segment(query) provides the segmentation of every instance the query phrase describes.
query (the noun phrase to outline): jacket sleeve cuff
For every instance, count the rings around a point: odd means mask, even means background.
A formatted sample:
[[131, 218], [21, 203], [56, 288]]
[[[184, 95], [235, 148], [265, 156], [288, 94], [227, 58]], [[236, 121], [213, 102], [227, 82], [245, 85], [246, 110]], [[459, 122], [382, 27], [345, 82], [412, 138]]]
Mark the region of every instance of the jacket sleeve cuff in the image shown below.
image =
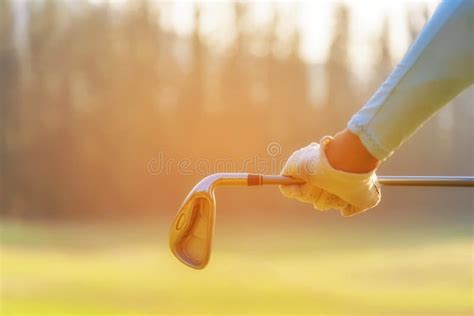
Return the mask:
[[369, 127], [358, 122], [356, 117], [353, 117], [350, 121], [347, 126], [349, 130], [353, 133], [358, 136], [365, 148], [376, 158], [381, 161], [383, 161], [390, 157], [393, 153], [393, 150], [391, 150], [382, 144], [374, 131]]

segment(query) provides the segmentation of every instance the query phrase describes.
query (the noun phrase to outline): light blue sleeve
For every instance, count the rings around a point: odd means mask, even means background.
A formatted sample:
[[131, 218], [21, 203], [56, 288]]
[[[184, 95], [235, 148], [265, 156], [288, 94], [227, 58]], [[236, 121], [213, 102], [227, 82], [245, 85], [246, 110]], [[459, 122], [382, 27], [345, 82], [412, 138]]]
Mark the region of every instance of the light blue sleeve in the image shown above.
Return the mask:
[[367, 150], [380, 160], [384, 160], [388, 157], [411, 135], [440, 108], [473, 83], [474, 79], [474, 0], [451, 0], [442, 2], [408, 51], [386, 80], [372, 97], [352, 118], [348, 124], [348, 128], [360, 138]]

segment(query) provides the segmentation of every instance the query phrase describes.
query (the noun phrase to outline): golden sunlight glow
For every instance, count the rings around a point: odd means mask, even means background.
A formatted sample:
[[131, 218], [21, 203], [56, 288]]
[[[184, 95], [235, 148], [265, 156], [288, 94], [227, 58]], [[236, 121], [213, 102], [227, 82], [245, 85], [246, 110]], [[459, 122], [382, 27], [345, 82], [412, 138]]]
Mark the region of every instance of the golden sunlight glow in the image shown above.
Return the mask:
[[[249, 1], [249, 24], [252, 28], [249, 33], [258, 32], [258, 27], [272, 22], [273, 10], [277, 10], [281, 17], [278, 23], [278, 37], [289, 35], [295, 27], [301, 30], [300, 52], [303, 59], [310, 63], [323, 63], [326, 59], [334, 23], [333, 12], [336, 5], [345, 4], [349, 8], [351, 16], [350, 53], [355, 73], [359, 74], [364, 73], [370, 68], [374, 55], [371, 48], [373, 43], [379, 36], [384, 19], [388, 20], [390, 31], [390, 41], [392, 55], [396, 61], [400, 59], [410, 44], [410, 40], [406, 26], [406, 18], [410, 11], [420, 10], [425, 7], [429, 16], [433, 13], [439, 1], [428, 0], [419, 2], [407, 0], [391, 1], [361, 0], [327, 1], [288, 1], [282, 2], [260, 1]], [[228, 1], [151, 1], [152, 6], [159, 7], [162, 13], [160, 17], [163, 28], [174, 31], [182, 36], [188, 36], [193, 30], [194, 17], [193, 12], [196, 5], [202, 8], [201, 31], [216, 51], [222, 51], [233, 40], [233, 11], [231, 5]], [[105, 3], [119, 8], [137, 4], [126, 0], [89, 0], [91, 4], [100, 5]], [[27, 1], [20, 1], [15, 5], [20, 6]]]
[[[400, 1], [353, 1], [347, 0], [342, 2], [349, 7], [351, 14], [351, 47], [350, 54], [355, 63], [356, 71], [362, 71], [365, 67], [369, 66], [373, 56], [370, 48], [373, 41], [377, 39], [384, 19], [388, 18], [390, 30], [390, 41], [393, 56], [398, 60], [405, 53], [410, 41], [406, 27], [406, 18], [407, 12], [426, 6], [430, 15], [435, 11], [438, 1], [415, 2], [406, 0]], [[331, 38], [334, 18], [332, 19], [333, 9], [339, 2], [333, 1], [273, 2], [251, 1], [250, 6], [252, 23], [253, 27], [267, 23], [271, 23], [272, 15], [272, 9], [275, 8], [286, 19], [280, 23], [281, 34], [289, 33], [293, 27], [297, 27], [302, 31], [301, 48], [302, 57], [307, 61], [313, 63], [322, 63], [327, 58], [328, 44]], [[202, 30], [209, 40], [217, 45], [224, 45], [229, 42], [232, 32], [232, 11], [228, 3], [222, 2], [201, 2], [197, 3], [178, 1], [174, 3], [167, 3], [163, 5], [173, 13], [164, 15], [164, 26], [173, 29], [183, 35], [188, 35], [193, 29], [193, 9], [196, 4], [203, 9]]]

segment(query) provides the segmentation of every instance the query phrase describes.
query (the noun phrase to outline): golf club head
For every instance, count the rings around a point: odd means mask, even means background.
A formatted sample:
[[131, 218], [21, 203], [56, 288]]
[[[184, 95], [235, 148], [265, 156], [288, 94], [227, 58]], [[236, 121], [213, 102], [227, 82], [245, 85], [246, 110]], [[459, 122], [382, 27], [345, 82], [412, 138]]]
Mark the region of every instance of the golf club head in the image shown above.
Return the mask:
[[260, 175], [244, 173], [217, 173], [208, 176], [200, 181], [187, 196], [179, 210], [175, 220], [172, 225], [170, 233], [170, 247], [172, 252], [181, 262], [190, 267], [197, 269], [203, 269], [209, 262], [214, 234], [215, 219], [216, 213], [216, 205], [214, 193], [216, 187], [221, 186], [251, 186], [268, 184], [272, 185], [283, 184], [301, 184], [303, 181], [282, 176], [268, 175]]
[[214, 232], [216, 210], [215, 209], [215, 202], [213, 180], [211, 176], [200, 181], [188, 195], [181, 206], [174, 222], [171, 228], [170, 237], [170, 247], [172, 252], [181, 262], [190, 267], [197, 269], [202, 269], [208, 264], [210, 257]]

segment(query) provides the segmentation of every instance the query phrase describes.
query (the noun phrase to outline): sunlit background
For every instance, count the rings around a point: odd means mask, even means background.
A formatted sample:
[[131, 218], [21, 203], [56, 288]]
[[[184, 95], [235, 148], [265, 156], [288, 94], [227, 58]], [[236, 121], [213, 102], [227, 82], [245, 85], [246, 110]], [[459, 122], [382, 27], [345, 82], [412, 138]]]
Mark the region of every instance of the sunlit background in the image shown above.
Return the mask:
[[[382, 204], [355, 218], [343, 218], [335, 211], [320, 213], [309, 206], [283, 198], [277, 188], [223, 189], [217, 193], [218, 210], [214, 251], [208, 268], [196, 272], [178, 262], [167, 248], [168, 229], [183, 198], [201, 177], [215, 171], [238, 171], [278, 173], [280, 165], [292, 151], [342, 129], [350, 117], [370, 97], [404, 53], [435, 9], [438, 1], [356, 1], [260, 2], [120, 1], [0, 0], [0, 223], [0, 315], [390, 315], [473, 315], [472, 190], [460, 188], [383, 188]], [[473, 88], [458, 96], [399, 150], [378, 172], [384, 175], [473, 175]]]

